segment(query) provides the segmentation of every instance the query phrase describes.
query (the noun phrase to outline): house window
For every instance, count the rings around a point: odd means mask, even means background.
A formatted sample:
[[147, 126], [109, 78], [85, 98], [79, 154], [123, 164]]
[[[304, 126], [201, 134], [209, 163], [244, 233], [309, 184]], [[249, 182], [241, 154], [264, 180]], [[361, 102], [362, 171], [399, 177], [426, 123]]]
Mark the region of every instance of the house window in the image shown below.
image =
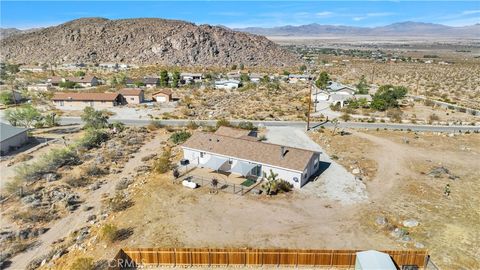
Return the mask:
[[255, 176], [259, 177], [261, 176], [261, 172], [262, 170], [261, 165], [258, 165], [252, 169], [251, 174]]
[[132, 97], [129, 99], [133, 101], [135, 99]]
[[314, 168], [316, 169], [318, 165], [318, 163], [319, 163], [317, 159], [315, 159], [314, 162]]
[[94, 106], [94, 102], [92, 101], [89, 102], [90, 106], [94, 107], [92, 106]]
[[60, 106], [64, 106], [64, 101], [60, 101]]
[[205, 154], [205, 152], [200, 152], [200, 158], [203, 158]]

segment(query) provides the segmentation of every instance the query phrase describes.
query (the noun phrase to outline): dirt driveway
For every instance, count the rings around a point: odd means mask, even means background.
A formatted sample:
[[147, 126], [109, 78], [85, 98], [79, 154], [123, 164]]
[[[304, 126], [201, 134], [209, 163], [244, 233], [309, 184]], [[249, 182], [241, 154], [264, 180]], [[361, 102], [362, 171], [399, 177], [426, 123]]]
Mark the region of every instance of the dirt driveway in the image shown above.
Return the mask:
[[12, 263], [8, 269], [24, 269], [29, 262], [34, 258], [39, 257], [48, 253], [50, 249], [50, 245], [57, 240], [67, 236], [72, 232], [81, 228], [86, 225], [88, 216], [93, 214], [93, 211], [98, 211], [101, 205], [102, 194], [106, 193], [110, 194], [114, 193], [116, 184], [123, 178], [135, 173], [135, 168], [136, 168], [144, 163], [140, 160], [144, 157], [158, 152], [161, 148], [161, 142], [167, 139], [166, 137], [157, 135], [155, 138], [143, 145], [141, 149], [136, 153], [135, 153], [133, 158], [129, 159], [121, 173], [114, 176], [108, 177], [108, 181], [98, 189], [90, 192], [88, 196], [84, 196], [84, 201], [83, 205], [94, 206], [93, 210], [85, 211], [78, 209], [73, 213], [58, 220], [50, 228], [47, 232], [39, 237], [39, 244], [33, 248], [12, 258]]
[[356, 179], [354, 175], [349, 172], [342, 166], [336, 162], [316, 143], [307, 135], [303, 129], [291, 127], [268, 127], [266, 136], [268, 142], [317, 151], [321, 152], [320, 158], [321, 162], [321, 169], [325, 170], [320, 175], [318, 179], [313, 182], [308, 183], [298, 192], [301, 192], [336, 201], [342, 204], [352, 204], [360, 202], [365, 202], [368, 198], [365, 185], [364, 183]]

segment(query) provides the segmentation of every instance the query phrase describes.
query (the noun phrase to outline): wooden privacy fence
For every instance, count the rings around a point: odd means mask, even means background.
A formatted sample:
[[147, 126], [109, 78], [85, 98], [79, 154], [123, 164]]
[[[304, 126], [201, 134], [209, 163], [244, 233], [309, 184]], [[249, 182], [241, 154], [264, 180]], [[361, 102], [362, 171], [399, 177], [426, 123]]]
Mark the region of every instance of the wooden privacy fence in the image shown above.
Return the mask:
[[[264, 265], [279, 266], [308, 266], [349, 268], [355, 266], [356, 252], [362, 250], [307, 250], [285, 249], [237, 249], [233, 248], [219, 249], [197, 248], [126, 248], [119, 251], [110, 266], [110, 270], [134, 268], [137, 266], [248, 266], [260, 266]], [[396, 251], [381, 251], [389, 254], [396, 265], [400, 268], [405, 265], [416, 266], [420, 269], [424, 269], [427, 262], [428, 255], [426, 250], [400, 250]]]

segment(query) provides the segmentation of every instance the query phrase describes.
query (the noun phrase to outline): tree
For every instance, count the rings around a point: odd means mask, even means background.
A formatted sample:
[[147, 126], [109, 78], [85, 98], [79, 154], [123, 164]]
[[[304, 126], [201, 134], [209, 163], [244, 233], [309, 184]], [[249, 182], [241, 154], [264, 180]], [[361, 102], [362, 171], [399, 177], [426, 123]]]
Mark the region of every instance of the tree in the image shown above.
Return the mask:
[[68, 80], [64, 82], [60, 82], [59, 85], [60, 87], [65, 88], [69, 88], [69, 89], [73, 88], [77, 88], [78, 86], [75, 82], [69, 81]]
[[356, 86], [358, 95], [359, 94], [368, 94], [369, 90], [368, 85], [366, 79], [364, 75], [362, 75], [360, 79], [358, 84]]
[[19, 126], [23, 127], [32, 128], [37, 121], [41, 121], [42, 117], [39, 111], [35, 108], [30, 105], [26, 105], [21, 107], [12, 109], [7, 109], [5, 112], [5, 117], [8, 122], [13, 126]]
[[250, 76], [249, 78], [248, 74], [243, 73], [240, 75], [240, 79], [242, 82], [246, 82], [250, 81]]
[[231, 66], [231, 70], [236, 70], [237, 68], [237, 64], [236, 66], [235, 64]]
[[267, 175], [264, 171], [263, 175], [263, 179], [267, 181], [266, 183], [261, 186], [264, 188], [267, 195], [273, 195], [277, 193], [278, 191], [277, 180], [278, 174], [273, 172], [272, 168], [271, 170], [270, 168], [270, 173], [267, 177]]
[[239, 69], [242, 70], [244, 69], [244, 64], [242, 63], [239, 65]]
[[169, 73], [165, 70], [162, 70], [160, 73], [160, 86], [164, 87], [168, 86], [169, 79], [168, 74]]
[[386, 109], [398, 107], [398, 99], [403, 98], [407, 94], [408, 90], [405, 86], [381, 85], [373, 97], [371, 105], [371, 108], [382, 111], [386, 110]]
[[284, 70], [283, 73], [283, 75], [288, 76], [290, 75], [290, 72], [286, 70]]
[[85, 123], [84, 127], [87, 128], [100, 129], [108, 127], [108, 122], [109, 116], [103, 111], [98, 111], [96, 110], [92, 107], [88, 106], [83, 110], [83, 114], [81, 116], [81, 120]]
[[265, 84], [270, 82], [270, 77], [268, 75], [264, 75], [260, 80], [262, 84], [263, 83]]
[[174, 71], [172, 75], [172, 81], [171, 85], [173, 88], [177, 88], [179, 84], [180, 78], [180, 72], [176, 71]]
[[0, 92], [0, 103], [4, 105], [9, 105], [14, 103], [13, 93], [10, 91], [2, 91], [4, 92]]
[[330, 78], [327, 72], [323, 71], [324, 72], [321, 72], [319, 77], [315, 83], [317, 87], [321, 89], [325, 89], [327, 86], [330, 79]]
[[75, 76], [80, 77], [85, 76], [86, 73], [83, 71], [76, 71], [74, 74]]
[[186, 131], [178, 131], [180, 132], [176, 132], [171, 135], [170, 138], [171, 141], [176, 144], [180, 144], [186, 141], [191, 135], [192, 134]]
[[230, 122], [228, 120], [224, 119], [219, 119], [218, 121], [217, 119], [216, 127], [217, 129], [222, 126], [230, 127], [232, 126]]
[[299, 68], [300, 71], [303, 72], [307, 70], [307, 69], [306, 65], [301, 65]]

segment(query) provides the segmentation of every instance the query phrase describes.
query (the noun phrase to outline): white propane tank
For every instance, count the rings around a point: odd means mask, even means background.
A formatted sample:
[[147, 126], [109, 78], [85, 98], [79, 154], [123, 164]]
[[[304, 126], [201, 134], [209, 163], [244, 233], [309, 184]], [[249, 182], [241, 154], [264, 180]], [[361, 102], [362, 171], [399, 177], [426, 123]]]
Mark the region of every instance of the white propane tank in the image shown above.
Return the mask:
[[196, 183], [185, 180], [183, 180], [182, 183], [183, 186], [193, 189], [197, 188], [197, 184]]

